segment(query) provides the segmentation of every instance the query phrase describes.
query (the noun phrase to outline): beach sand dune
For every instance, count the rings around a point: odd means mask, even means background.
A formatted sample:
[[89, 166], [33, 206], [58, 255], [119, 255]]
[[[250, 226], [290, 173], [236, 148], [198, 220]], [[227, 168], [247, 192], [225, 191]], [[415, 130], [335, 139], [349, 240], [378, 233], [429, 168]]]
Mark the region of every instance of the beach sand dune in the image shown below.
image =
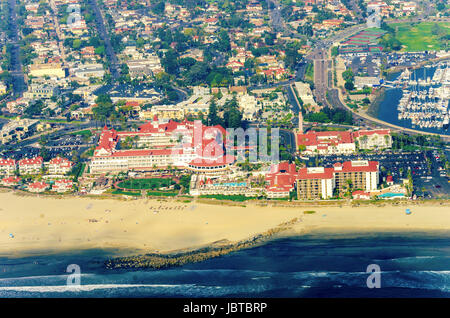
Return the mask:
[[[348, 231], [367, 231], [450, 230], [450, 210], [448, 206], [411, 206], [412, 215], [405, 215], [405, 206], [325, 207], [261, 207], [251, 203], [241, 206], [214, 205], [195, 202], [183, 203], [174, 200], [164, 201], [141, 199], [130, 201], [71, 197], [63, 198], [56, 198], [40, 196], [18, 196], [12, 192], [0, 193], [0, 256], [19, 257], [29, 254], [43, 254], [69, 250], [78, 250], [94, 248], [111, 248], [123, 251], [133, 251], [133, 254], [158, 251], [162, 252], [203, 246], [220, 240], [239, 241], [268, 230], [295, 218], [301, 218], [301, 222], [294, 225], [292, 232], [297, 234], [315, 230]], [[315, 210], [313, 214], [303, 214], [309, 210]]]

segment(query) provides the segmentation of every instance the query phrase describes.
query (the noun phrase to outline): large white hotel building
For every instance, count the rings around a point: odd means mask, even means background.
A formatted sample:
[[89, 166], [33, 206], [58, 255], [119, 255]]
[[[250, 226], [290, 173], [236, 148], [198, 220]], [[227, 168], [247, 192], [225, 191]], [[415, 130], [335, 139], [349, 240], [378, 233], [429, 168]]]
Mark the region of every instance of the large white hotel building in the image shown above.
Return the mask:
[[[179, 123], [171, 120], [167, 122], [161, 122], [155, 117], [152, 121], [140, 126], [138, 132], [119, 132], [105, 127], [101, 133], [99, 143], [94, 152], [90, 165], [90, 173], [97, 173], [116, 172], [133, 170], [138, 171], [144, 171], [159, 168], [173, 167], [189, 169], [198, 172], [213, 173], [225, 170], [235, 161], [234, 157], [224, 153], [222, 139], [225, 135], [225, 130], [220, 126], [207, 127], [198, 122], [183, 121]], [[127, 149], [121, 150], [119, 140], [128, 137], [136, 139], [137, 147], [142, 149]]]

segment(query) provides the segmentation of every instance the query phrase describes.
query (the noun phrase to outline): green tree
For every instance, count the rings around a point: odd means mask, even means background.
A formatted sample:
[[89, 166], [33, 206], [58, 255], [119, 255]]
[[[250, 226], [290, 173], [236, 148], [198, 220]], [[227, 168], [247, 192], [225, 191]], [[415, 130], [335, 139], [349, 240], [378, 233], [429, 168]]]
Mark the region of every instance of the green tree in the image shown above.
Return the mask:
[[217, 114], [217, 105], [215, 101], [216, 100], [212, 100], [209, 106], [208, 122], [209, 123], [207, 124], [212, 126], [222, 124], [220, 119]]

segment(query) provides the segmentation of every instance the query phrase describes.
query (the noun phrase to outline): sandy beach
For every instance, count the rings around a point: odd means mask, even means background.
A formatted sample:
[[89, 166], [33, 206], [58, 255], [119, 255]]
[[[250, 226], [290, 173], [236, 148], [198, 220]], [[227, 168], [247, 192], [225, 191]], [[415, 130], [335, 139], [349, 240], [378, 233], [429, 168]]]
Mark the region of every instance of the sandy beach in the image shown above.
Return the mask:
[[[280, 224], [296, 218], [300, 219], [289, 232], [290, 236], [320, 230], [337, 231], [421, 231], [450, 230], [450, 210], [448, 205], [431, 204], [399, 206], [387, 205], [382, 207], [370, 206], [353, 207], [349, 206], [318, 206], [284, 207], [272, 206], [262, 207], [252, 203], [242, 203], [246, 206], [232, 206], [170, 200], [165, 201], [141, 199], [127, 201], [119, 200], [70, 197], [58, 198], [31, 195], [23, 196], [10, 192], [1, 192], [0, 200], [0, 257], [19, 257], [36, 254], [40, 255], [63, 251], [99, 248], [126, 251], [132, 255], [148, 252], [167, 252], [175, 250], [198, 247], [222, 240], [233, 242], [242, 240], [275, 227]], [[412, 213], [406, 216], [405, 209], [409, 207]], [[304, 211], [316, 211], [312, 214], [305, 214]]]

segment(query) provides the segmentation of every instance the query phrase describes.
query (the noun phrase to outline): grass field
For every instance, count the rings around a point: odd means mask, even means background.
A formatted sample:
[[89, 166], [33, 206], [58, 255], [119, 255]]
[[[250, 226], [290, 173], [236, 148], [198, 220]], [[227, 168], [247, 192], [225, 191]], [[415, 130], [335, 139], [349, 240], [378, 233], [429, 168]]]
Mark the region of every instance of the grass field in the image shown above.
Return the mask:
[[122, 195], [137, 196], [141, 196], [141, 193], [140, 192], [126, 191], [119, 190], [115, 190], [110, 193], [117, 195]]
[[92, 134], [91, 130], [87, 129], [86, 130], [76, 131], [78, 132], [69, 133], [72, 135], [78, 135], [91, 137], [92, 135]]
[[[402, 51], [413, 51], [436, 50], [440, 50], [445, 48], [445, 44], [440, 41], [438, 35], [433, 35], [431, 31], [433, 26], [435, 22], [420, 22], [422, 23], [410, 25], [412, 23], [400, 23], [390, 24], [389, 26], [396, 30], [396, 38], [405, 46]], [[437, 23], [442, 29], [447, 30], [448, 35], [450, 32], [450, 23], [446, 22], [437, 22]]]
[[179, 193], [177, 192], [171, 191], [166, 192], [158, 191], [147, 191], [147, 195], [150, 196], [175, 196]]
[[240, 202], [244, 202], [243, 201], [255, 199], [254, 197], [247, 197], [244, 195], [222, 195], [216, 194], [218, 195], [200, 195], [199, 198], [211, 198], [219, 200], [228, 200]]
[[176, 182], [170, 179], [154, 178], [150, 178], [146, 179], [131, 179], [123, 181], [118, 184], [119, 187], [131, 190], [131, 189], [136, 190], [154, 190], [163, 187], [165, 187], [176, 184], [174, 183]]
[[308, 81], [314, 81], [314, 65], [313, 63], [309, 63], [306, 69], [305, 74], [305, 80]]

